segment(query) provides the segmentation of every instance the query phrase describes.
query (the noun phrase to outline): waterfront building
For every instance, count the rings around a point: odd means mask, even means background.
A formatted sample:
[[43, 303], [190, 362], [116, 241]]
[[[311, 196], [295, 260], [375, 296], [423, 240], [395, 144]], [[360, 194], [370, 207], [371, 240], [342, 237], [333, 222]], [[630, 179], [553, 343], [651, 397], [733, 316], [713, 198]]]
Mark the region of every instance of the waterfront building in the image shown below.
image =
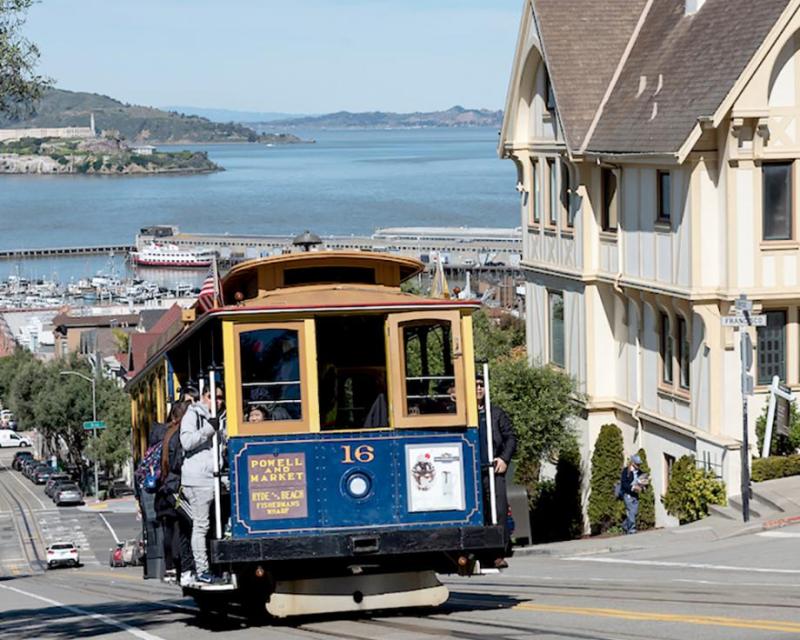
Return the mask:
[[[587, 399], [579, 425], [586, 461], [602, 424], [615, 422], [623, 431], [627, 456], [642, 446], [647, 450], [657, 497], [665, 492], [671, 465], [680, 455], [691, 454], [725, 480], [730, 495], [739, 494], [742, 431], [738, 334], [720, 324], [739, 294], [746, 293], [767, 317], [767, 327], [752, 332], [756, 400], [750, 404], [750, 444], [773, 374], [796, 389], [800, 386], [800, 236], [797, 180], [800, 170], [800, 0], [526, 0], [524, 4], [499, 147], [501, 157], [511, 159], [517, 167], [523, 229], [523, 270], [526, 277], [528, 346], [531, 357], [576, 375]], [[657, 523], [675, 524], [656, 499]]]
[[13, 128], [0, 129], [0, 143], [13, 140], [19, 140], [25, 138], [41, 138], [88, 139], [97, 137], [95, 123], [94, 114], [90, 114], [90, 123], [88, 127], [80, 127], [76, 126], [64, 127]]

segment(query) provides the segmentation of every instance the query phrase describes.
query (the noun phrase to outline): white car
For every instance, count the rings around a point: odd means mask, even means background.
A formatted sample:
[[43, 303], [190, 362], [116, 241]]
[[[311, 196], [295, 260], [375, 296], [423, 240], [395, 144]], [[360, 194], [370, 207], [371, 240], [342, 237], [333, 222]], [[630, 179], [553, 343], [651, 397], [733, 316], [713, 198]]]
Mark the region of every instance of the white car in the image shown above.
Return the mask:
[[0, 447], [31, 447], [32, 445], [30, 438], [18, 435], [16, 432], [10, 429], [0, 429]]
[[76, 567], [80, 565], [80, 560], [79, 549], [74, 543], [68, 542], [57, 542], [47, 547], [46, 552], [46, 556], [48, 568], [52, 568], [63, 565]]

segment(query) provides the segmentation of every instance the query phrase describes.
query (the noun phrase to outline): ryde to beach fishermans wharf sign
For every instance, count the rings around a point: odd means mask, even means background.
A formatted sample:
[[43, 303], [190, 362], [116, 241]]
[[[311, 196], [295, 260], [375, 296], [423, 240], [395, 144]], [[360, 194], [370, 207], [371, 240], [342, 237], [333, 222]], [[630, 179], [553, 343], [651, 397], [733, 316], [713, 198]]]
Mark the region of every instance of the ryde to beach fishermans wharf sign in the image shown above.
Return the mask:
[[278, 455], [263, 455], [249, 456], [247, 460], [249, 487], [250, 517], [254, 520], [264, 520], [294, 518], [305, 518], [308, 514], [308, 505], [307, 482], [305, 453], [282, 453]]

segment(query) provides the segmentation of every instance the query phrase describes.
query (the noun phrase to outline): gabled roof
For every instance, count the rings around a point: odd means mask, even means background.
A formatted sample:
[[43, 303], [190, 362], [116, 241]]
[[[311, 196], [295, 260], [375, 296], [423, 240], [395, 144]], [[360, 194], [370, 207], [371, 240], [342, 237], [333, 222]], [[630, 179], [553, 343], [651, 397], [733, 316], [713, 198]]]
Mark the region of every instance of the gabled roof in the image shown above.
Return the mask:
[[534, 0], [536, 22], [542, 39], [545, 60], [555, 92], [558, 109], [569, 147], [577, 152], [580, 147], [617, 68], [647, 0]]
[[700, 118], [714, 115], [782, 15], [793, 0], [707, 0], [697, 13], [686, 16], [684, 0], [532, 0], [543, 41], [543, 48], [566, 138], [573, 153], [584, 151], [603, 153], [677, 153]]

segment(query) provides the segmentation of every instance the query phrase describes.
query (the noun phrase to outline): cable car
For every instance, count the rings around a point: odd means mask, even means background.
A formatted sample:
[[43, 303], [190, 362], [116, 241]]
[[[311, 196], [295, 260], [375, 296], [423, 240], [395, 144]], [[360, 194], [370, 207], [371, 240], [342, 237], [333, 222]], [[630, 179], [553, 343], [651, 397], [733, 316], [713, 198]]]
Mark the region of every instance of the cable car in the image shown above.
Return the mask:
[[211, 571], [231, 578], [215, 591], [189, 588], [201, 607], [212, 607], [215, 598], [235, 599], [277, 617], [330, 612], [441, 605], [449, 595], [436, 574], [471, 574], [503, 553], [503, 531], [486, 516], [480, 461], [471, 314], [478, 308], [477, 302], [427, 298], [402, 291], [401, 284], [420, 273], [425, 265], [411, 258], [373, 253], [320, 251], [294, 253], [248, 261], [233, 267], [219, 284], [219, 299], [205, 311], [198, 305], [187, 311], [149, 347], [147, 361], [131, 381], [134, 452], [143, 455], [151, 422], [164, 419], [179, 387], [202, 378], [225, 389], [227, 445], [220, 480], [209, 551]]

